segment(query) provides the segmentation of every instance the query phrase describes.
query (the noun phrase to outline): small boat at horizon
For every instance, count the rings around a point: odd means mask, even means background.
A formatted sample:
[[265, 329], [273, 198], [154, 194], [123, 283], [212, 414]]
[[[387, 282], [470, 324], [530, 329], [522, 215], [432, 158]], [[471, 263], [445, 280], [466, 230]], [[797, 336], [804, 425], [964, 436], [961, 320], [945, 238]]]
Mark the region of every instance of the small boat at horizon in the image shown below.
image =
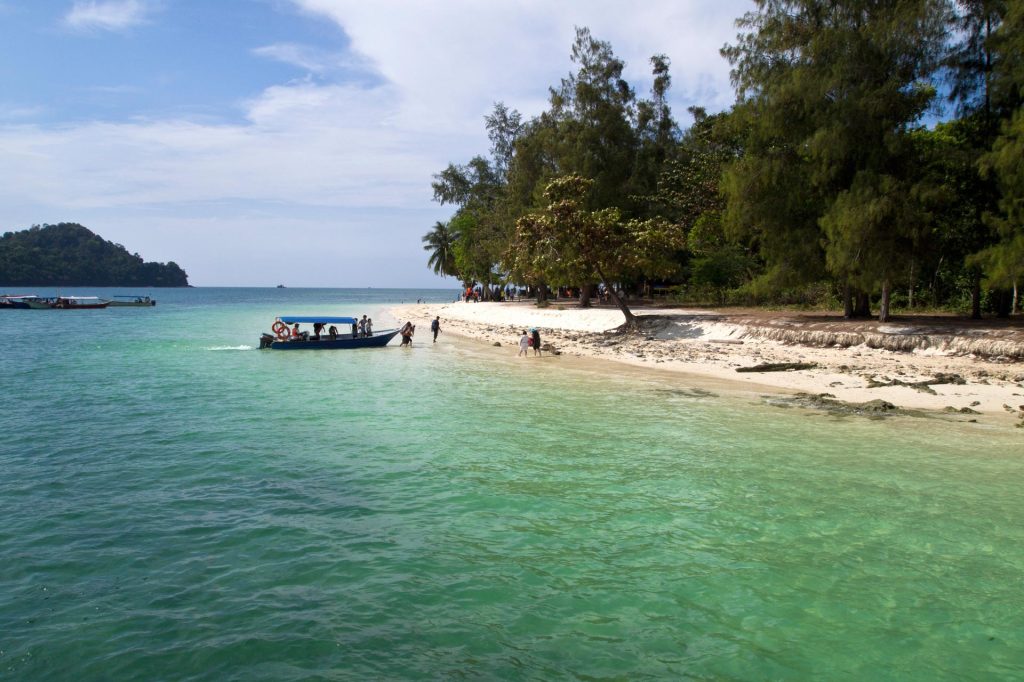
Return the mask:
[[109, 307], [150, 307], [156, 305], [156, 300], [149, 296], [139, 295], [115, 295], [109, 303]]
[[[384, 347], [399, 333], [400, 329], [390, 329], [361, 336], [357, 331], [358, 319], [350, 317], [301, 316], [279, 316], [272, 326], [273, 333], [263, 333], [260, 338], [259, 349], [290, 350], [346, 349]], [[294, 336], [288, 325], [317, 324], [324, 326], [318, 337], [307, 332]], [[345, 325], [350, 331], [346, 333], [337, 332], [332, 334], [328, 331], [332, 325]]]

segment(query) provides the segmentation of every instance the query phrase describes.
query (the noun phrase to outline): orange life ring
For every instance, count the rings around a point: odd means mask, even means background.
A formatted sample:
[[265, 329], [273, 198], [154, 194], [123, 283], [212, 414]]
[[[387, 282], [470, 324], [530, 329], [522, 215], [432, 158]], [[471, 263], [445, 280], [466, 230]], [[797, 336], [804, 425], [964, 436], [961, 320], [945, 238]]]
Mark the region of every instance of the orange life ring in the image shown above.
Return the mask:
[[272, 329], [278, 338], [282, 340], [289, 338], [289, 331], [287, 325], [279, 320], [272, 325]]

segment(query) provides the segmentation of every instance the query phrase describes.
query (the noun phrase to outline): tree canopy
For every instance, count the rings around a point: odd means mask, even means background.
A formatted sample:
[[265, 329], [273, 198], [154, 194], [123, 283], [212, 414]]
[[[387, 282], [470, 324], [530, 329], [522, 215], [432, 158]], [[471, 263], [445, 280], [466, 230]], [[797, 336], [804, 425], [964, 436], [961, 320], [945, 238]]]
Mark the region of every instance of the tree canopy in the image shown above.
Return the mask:
[[0, 239], [0, 284], [8, 286], [118, 286], [181, 287], [188, 286], [187, 274], [174, 262], [162, 263], [146, 262], [137, 254], [131, 254], [121, 245], [107, 241], [77, 223], [61, 223], [56, 225], [34, 226], [27, 230], [5, 233]]
[[[462, 165], [451, 164], [434, 177], [434, 199], [455, 209], [447, 227], [455, 257], [446, 273], [487, 284], [510, 282], [535, 287], [540, 298], [550, 285], [579, 289], [584, 305], [598, 281], [635, 296], [656, 288], [674, 291], [679, 300], [841, 304], [846, 316], [868, 314], [873, 302], [884, 320], [892, 308], [945, 307], [980, 315], [983, 309], [1003, 314], [1018, 310], [1016, 291], [1024, 270], [1024, 0], [756, 0], [755, 8], [737, 21], [739, 36], [721, 52], [731, 65], [737, 101], [729, 110], [710, 114], [700, 106], [690, 107], [693, 123], [682, 131], [668, 104], [672, 63], [666, 54], [651, 56], [650, 95], [638, 97], [611, 45], [579, 27], [569, 55], [574, 70], [549, 89], [548, 108], [529, 120], [499, 102], [485, 122], [492, 149]], [[436, 272], [438, 250], [428, 245]]]

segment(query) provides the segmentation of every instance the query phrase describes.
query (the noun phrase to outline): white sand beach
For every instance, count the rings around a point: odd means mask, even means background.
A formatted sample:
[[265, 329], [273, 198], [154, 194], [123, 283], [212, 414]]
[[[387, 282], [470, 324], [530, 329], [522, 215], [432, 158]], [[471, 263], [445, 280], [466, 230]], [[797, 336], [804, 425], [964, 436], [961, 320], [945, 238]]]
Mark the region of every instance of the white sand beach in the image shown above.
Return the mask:
[[[519, 336], [524, 329], [539, 328], [549, 361], [557, 362], [558, 354], [610, 360], [645, 368], [731, 382], [739, 388], [770, 393], [829, 395], [840, 401], [856, 404], [882, 399], [900, 408], [955, 413], [957, 420], [1008, 425], [1024, 423], [1024, 349], [1019, 327], [980, 326], [948, 320], [881, 324], [871, 321], [849, 322], [834, 318], [759, 312], [727, 312], [644, 307], [633, 312], [644, 321], [642, 333], [625, 334], [613, 332], [625, 321], [621, 312], [613, 307], [580, 308], [574, 302], [556, 303], [539, 309], [532, 300], [523, 302], [426, 304], [406, 305], [389, 310], [396, 318], [417, 323], [419, 340], [429, 338], [429, 321], [440, 315], [443, 335], [453, 334], [490, 345], [495, 353], [517, 354]], [[800, 370], [740, 373], [737, 369], [766, 363], [802, 363], [816, 366]]]

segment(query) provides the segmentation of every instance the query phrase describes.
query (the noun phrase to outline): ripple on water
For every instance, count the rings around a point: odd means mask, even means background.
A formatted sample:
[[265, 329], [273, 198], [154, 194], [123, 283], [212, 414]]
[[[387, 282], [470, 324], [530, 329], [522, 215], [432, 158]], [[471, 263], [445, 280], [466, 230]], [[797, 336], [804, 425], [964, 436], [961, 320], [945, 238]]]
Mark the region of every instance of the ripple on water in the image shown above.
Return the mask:
[[[19, 361], [5, 376], [6, 395], [20, 397], [0, 413], [0, 671], [24, 679], [347, 679], [639, 677], [730, 679], [798, 678], [1006, 679], [1024, 669], [1017, 633], [1024, 631], [1020, 576], [1024, 563], [1024, 511], [1018, 501], [1024, 462], [1012, 436], [916, 421], [822, 420], [680, 385], [684, 380], [534, 365], [445, 344], [351, 354], [207, 352], [245, 349], [262, 323], [283, 311], [261, 302], [190, 305], [188, 296], [227, 296], [191, 289], [172, 298], [130, 336], [71, 321], [57, 334], [6, 337]], [[96, 343], [59, 345], [88, 332]]]

